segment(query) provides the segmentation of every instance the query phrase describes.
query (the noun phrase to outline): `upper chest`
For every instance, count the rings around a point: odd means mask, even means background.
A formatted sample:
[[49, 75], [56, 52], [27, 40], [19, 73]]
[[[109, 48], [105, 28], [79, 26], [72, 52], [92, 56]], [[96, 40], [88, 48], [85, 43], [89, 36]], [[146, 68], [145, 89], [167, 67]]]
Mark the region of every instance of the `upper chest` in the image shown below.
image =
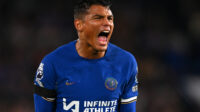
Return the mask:
[[76, 61], [78, 62], [70, 63], [63, 63], [57, 66], [56, 70], [57, 78], [57, 88], [58, 94], [62, 95], [79, 96], [81, 92], [81, 96], [85, 97], [90, 96], [102, 96], [102, 97], [106, 96], [110, 96], [119, 97], [122, 93], [126, 82], [126, 78], [125, 77], [127, 74], [124, 69], [122, 65], [117, 65], [109, 62], [103, 61], [96, 62], [80, 61]]

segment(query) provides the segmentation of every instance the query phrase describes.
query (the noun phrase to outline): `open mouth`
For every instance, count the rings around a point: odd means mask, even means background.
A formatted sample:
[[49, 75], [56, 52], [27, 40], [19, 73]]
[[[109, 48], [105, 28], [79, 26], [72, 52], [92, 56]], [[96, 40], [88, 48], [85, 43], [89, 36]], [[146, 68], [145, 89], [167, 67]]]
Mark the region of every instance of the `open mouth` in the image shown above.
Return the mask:
[[109, 34], [109, 31], [103, 31], [101, 32], [100, 32], [98, 36], [101, 37], [99, 36], [103, 36], [107, 38]]
[[108, 40], [107, 39], [108, 36], [110, 32], [108, 31], [103, 31], [101, 32], [100, 32], [98, 36], [98, 40], [101, 45], [106, 45]]

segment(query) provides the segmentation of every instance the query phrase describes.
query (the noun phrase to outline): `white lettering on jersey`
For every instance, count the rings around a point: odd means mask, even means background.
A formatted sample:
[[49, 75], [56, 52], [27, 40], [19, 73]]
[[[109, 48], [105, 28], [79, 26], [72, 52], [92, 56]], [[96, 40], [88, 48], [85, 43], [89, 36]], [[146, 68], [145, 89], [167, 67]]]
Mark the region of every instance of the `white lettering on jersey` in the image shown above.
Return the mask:
[[117, 100], [113, 100], [111, 101], [84, 101], [84, 112], [115, 112], [117, 104], [118, 104]]
[[138, 91], [138, 86], [136, 85], [132, 87], [132, 92], [134, 92]]
[[[110, 101], [84, 101], [83, 108], [84, 106], [83, 112], [114, 112], [116, 111], [116, 107], [118, 103], [117, 100], [114, 100]], [[77, 112], [81, 111], [79, 110], [80, 106], [80, 101], [71, 101], [67, 106], [66, 101], [66, 100], [67, 99], [63, 98], [63, 109], [67, 111], [71, 110], [73, 112]]]
[[135, 77], [135, 83], [138, 83], [138, 67], [136, 68], [137, 72], [137, 73]]
[[[67, 99], [63, 98], [63, 109], [67, 111], [70, 110], [70, 108], [72, 112], [79, 112], [79, 101], [74, 101], [70, 102], [67, 106], [66, 104], [66, 100]], [[71, 109], [73, 106], [75, 106], [75, 109]]]

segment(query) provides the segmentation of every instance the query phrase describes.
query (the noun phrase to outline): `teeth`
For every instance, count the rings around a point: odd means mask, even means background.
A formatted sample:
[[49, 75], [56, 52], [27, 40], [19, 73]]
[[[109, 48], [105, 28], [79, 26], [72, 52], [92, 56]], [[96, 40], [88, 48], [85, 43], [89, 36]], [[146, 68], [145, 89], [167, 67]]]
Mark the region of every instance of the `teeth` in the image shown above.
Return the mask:
[[109, 31], [102, 31], [105, 33], [109, 33]]

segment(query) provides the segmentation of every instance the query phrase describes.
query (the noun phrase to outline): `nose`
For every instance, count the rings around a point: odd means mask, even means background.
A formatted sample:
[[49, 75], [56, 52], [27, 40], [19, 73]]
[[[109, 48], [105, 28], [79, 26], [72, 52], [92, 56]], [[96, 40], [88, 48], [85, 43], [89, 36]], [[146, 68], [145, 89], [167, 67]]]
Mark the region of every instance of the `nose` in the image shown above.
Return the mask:
[[103, 25], [106, 26], [112, 26], [113, 22], [114, 21], [107, 19], [109, 18], [104, 18]]

